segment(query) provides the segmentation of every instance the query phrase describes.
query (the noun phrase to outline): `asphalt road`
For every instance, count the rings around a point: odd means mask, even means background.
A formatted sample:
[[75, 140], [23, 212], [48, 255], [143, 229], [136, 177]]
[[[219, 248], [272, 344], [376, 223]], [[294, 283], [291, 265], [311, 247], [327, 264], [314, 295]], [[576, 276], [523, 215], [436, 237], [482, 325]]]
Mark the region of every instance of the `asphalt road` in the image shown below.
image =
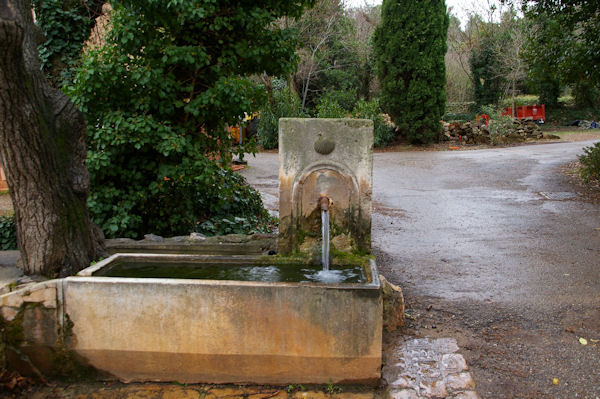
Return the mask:
[[[390, 280], [403, 288], [408, 306], [409, 325], [404, 333], [419, 336], [451, 336], [457, 339], [472, 369], [481, 397], [489, 398], [600, 398], [600, 325], [600, 204], [591, 200], [558, 169], [575, 158], [589, 142], [576, 142], [469, 151], [378, 153], [374, 155], [373, 222], [372, 239], [380, 270]], [[278, 154], [262, 153], [249, 160], [249, 167], [242, 172], [251, 184], [261, 191], [266, 207], [277, 210]], [[589, 344], [583, 346], [578, 338], [585, 338]]]

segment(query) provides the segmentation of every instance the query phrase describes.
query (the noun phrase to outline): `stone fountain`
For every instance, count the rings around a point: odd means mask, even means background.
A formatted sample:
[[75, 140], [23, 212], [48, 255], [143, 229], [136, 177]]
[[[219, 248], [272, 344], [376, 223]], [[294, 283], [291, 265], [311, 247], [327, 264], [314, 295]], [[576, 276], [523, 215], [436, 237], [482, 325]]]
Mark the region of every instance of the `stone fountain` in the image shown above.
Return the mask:
[[[186, 254], [118, 253], [68, 278], [43, 282], [0, 296], [1, 327], [14, 332], [4, 344], [8, 366], [23, 373], [51, 375], [59, 370], [94, 370], [99, 378], [126, 381], [176, 381], [184, 383], [246, 383], [277, 384], [378, 383], [381, 373], [382, 339], [382, 300], [381, 285], [374, 259], [356, 254], [370, 251], [373, 128], [370, 121], [359, 120], [281, 119], [280, 124], [280, 253], [311, 252], [311, 256], [254, 256], [214, 253], [210, 255]], [[355, 252], [351, 257], [341, 257], [342, 261], [358, 267], [360, 279], [354, 282], [327, 283], [302, 277], [307, 264], [320, 240], [321, 214], [326, 211], [330, 217], [331, 244], [338, 257], [333, 256], [332, 269], [344, 267], [338, 260], [340, 251]], [[298, 280], [277, 279], [284, 265], [302, 273]], [[249, 271], [245, 278], [232, 278], [241, 271]]]

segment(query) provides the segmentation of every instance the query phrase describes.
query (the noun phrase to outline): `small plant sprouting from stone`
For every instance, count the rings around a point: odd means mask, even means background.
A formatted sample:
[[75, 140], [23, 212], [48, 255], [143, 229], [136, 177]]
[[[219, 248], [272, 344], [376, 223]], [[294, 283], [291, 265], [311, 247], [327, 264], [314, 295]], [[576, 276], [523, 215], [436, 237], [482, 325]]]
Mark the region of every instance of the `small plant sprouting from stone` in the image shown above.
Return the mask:
[[90, 262], [90, 266], [93, 266], [104, 259], [105, 258], [101, 257], [96, 260]]
[[327, 385], [326, 389], [325, 389], [327, 394], [332, 395], [337, 394], [342, 392], [342, 388], [336, 385], [335, 385], [330, 381]]
[[303, 391], [306, 389], [303, 385], [299, 384], [289, 384], [287, 388], [287, 392], [290, 393], [296, 391]]

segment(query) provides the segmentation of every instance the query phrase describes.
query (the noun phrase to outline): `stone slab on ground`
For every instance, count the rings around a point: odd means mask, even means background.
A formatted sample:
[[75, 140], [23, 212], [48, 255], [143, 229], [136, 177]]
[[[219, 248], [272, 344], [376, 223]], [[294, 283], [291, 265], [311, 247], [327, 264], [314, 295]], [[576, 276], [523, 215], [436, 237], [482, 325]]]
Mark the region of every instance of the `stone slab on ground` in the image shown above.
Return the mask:
[[464, 357], [458, 353], [459, 348], [455, 339], [447, 338], [432, 339], [403, 337], [395, 348], [385, 354], [385, 365], [383, 369], [383, 377], [387, 383], [387, 397], [391, 399], [449, 398], [456, 399], [480, 399], [475, 390], [475, 384]]

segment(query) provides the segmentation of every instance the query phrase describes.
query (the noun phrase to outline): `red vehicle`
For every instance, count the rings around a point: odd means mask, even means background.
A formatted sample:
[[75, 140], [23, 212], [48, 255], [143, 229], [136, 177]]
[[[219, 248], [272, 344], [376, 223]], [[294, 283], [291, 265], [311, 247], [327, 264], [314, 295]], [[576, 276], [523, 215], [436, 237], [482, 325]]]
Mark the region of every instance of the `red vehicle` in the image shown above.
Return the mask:
[[[516, 115], [514, 115], [517, 119], [532, 120], [538, 123], [544, 123], [546, 118], [545, 115], [545, 104], [540, 105], [524, 106], [520, 106], [516, 107]], [[512, 107], [506, 107], [501, 115], [513, 116], [512, 111]]]

